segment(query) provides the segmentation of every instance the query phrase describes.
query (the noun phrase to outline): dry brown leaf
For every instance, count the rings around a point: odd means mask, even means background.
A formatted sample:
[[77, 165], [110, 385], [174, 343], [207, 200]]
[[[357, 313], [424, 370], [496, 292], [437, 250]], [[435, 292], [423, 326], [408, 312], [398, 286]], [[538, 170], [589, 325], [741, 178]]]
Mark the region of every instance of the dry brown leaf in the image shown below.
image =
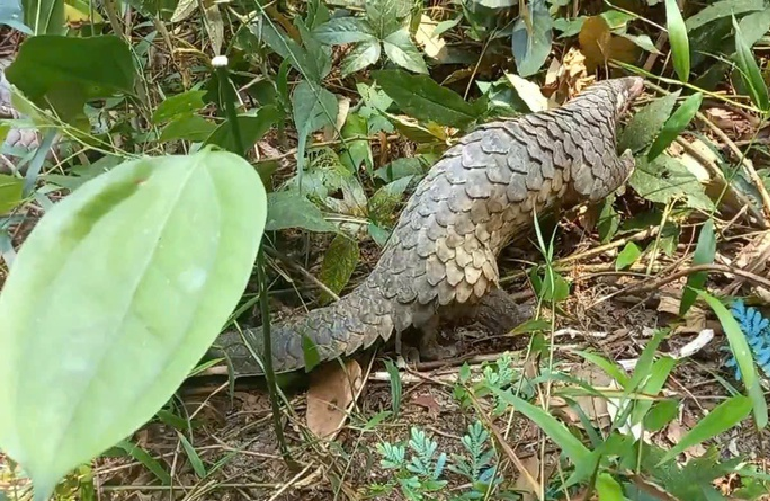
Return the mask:
[[345, 363], [344, 367], [337, 363], [329, 363], [317, 368], [307, 395], [306, 425], [317, 436], [322, 439], [329, 438], [341, 427], [347, 417], [347, 407], [352, 402], [354, 393], [361, 387], [361, 367], [353, 358]]
[[640, 53], [641, 49], [628, 39], [613, 35], [605, 19], [601, 16], [592, 16], [585, 20], [579, 34], [579, 42], [581, 50], [586, 57], [586, 63], [587, 71], [592, 73], [600, 66], [604, 66], [611, 58], [626, 63], [633, 63]]
[[413, 394], [411, 398], [411, 402], [424, 408], [428, 411], [428, 415], [432, 418], [436, 418], [440, 415], [441, 407], [436, 399], [432, 394], [428, 393], [420, 393], [418, 394]]
[[[533, 491], [531, 483], [526, 478], [524, 475], [519, 475], [515, 483], [515, 489], [521, 496], [521, 501], [534, 501], [538, 499], [537, 493]], [[539, 475], [539, 458], [535, 455], [522, 460], [522, 464], [526, 470], [534, 479], [538, 479]]]
[[446, 41], [442, 37], [435, 35], [436, 28], [438, 23], [426, 15], [422, 15], [415, 37], [416, 41], [423, 47], [425, 54], [431, 58], [440, 60], [446, 56]]

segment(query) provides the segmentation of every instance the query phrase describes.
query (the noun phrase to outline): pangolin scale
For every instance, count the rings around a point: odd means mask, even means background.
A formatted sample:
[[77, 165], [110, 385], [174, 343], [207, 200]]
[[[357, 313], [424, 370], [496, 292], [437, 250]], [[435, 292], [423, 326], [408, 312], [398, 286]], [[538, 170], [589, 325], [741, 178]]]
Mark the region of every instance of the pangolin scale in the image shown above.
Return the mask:
[[[635, 167], [630, 150], [617, 155], [616, 125], [633, 100], [643, 92], [643, 79], [634, 76], [597, 82], [566, 104], [553, 110], [528, 114], [509, 121], [499, 121], [482, 125], [448, 149], [417, 186], [404, 208], [375, 268], [360, 285], [332, 305], [271, 325], [273, 368], [279, 372], [304, 368], [303, 333], [316, 345], [322, 362], [350, 354], [412, 326], [421, 331], [420, 353], [427, 358], [437, 358], [448, 352], [436, 342], [438, 319], [444, 315], [473, 314], [475, 308], [482, 308], [490, 298], [508, 297], [499, 290], [498, 254], [507, 243], [533, 225], [535, 211], [539, 216], [559, 204], [562, 208], [600, 200], [625, 183]], [[261, 328], [221, 333], [208, 356], [228, 356], [237, 375], [262, 374], [262, 369], [243, 342], [244, 338], [258, 355], [263, 358]]]

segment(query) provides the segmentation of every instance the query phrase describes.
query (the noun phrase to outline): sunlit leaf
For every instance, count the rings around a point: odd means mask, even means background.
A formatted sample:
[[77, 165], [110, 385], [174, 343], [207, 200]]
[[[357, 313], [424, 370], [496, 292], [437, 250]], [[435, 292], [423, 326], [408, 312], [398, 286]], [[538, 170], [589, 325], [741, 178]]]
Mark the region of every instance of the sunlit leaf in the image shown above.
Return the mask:
[[690, 70], [690, 56], [689, 41], [686, 27], [676, 0], [665, 0], [666, 17], [673, 64], [680, 80], [684, 82], [688, 81]]

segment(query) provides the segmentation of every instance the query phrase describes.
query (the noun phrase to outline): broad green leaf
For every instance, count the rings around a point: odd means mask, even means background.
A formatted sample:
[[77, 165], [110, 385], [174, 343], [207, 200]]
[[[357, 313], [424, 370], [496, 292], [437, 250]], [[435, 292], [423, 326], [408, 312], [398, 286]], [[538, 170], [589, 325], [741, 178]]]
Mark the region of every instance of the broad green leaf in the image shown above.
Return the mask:
[[413, 75], [400, 70], [377, 70], [372, 72], [374, 77], [383, 90], [398, 106], [405, 113], [419, 120], [426, 122], [435, 122], [441, 125], [461, 128], [479, 118], [479, 114], [473, 105], [465, 101], [460, 95], [438, 83], [427, 75]]
[[398, 30], [402, 24], [402, 20], [411, 13], [412, 3], [410, 0], [370, 0], [365, 2], [365, 11], [366, 19], [376, 37], [381, 40], [385, 38], [394, 31]]
[[584, 22], [587, 17], [585, 16], [580, 16], [572, 19], [560, 18], [554, 19], [553, 24], [553, 28], [558, 31], [562, 32], [558, 38], [565, 38], [574, 36], [579, 34], [582, 28]]
[[641, 251], [636, 244], [632, 242], [628, 242], [617, 256], [615, 267], [616, 271], [622, 270], [627, 268], [637, 261], [641, 255]]
[[13, 84], [31, 101], [42, 108], [48, 108], [48, 101], [63, 120], [70, 123], [84, 119], [83, 105], [90, 99], [108, 97], [118, 93], [133, 93], [135, 74], [133, 59], [128, 46], [120, 38], [110, 35], [82, 38], [45, 35], [28, 38], [22, 45], [16, 60], [7, 68], [6, 77]]
[[770, 111], [770, 97], [768, 94], [768, 88], [763, 78], [750, 46], [745, 43], [739, 26], [733, 15], [732, 21], [735, 32], [735, 45], [736, 51], [734, 60], [740, 71], [739, 73], [743, 82], [750, 90], [752, 101], [762, 113]]
[[679, 400], [667, 399], [654, 403], [643, 419], [643, 424], [645, 431], [653, 433], [662, 429], [669, 424], [672, 420], [678, 416], [679, 412]]
[[380, 42], [376, 40], [372, 42], [365, 42], [357, 45], [350, 51], [341, 64], [340, 68], [341, 76], [344, 78], [355, 72], [363, 69], [375, 63], [379, 60], [381, 53], [381, 47]]
[[626, 501], [621, 485], [608, 473], [602, 472], [597, 475], [596, 484], [595, 483], [599, 501]]
[[31, 29], [33, 35], [37, 36], [46, 35], [54, 35], [58, 36], [64, 34], [64, 0], [22, 0], [24, 11], [24, 16], [23, 23]]
[[383, 41], [383, 48], [387, 56], [391, 61], [404, 68], [417, 73], [428, 74], [428, 69], [422, 55], [418, 49], [413, 43], [409, 33], [405, 28], [394, 32], [387, 36]]
[[217, 127], [214, 123], [198, 115], [189, 115], [187, 116], [180, 116], [174, 119], [165, 126], [161, 131], [159, 141], [163, 142], [175, 140], [203, 141], [210, 137]]
[[159, 104], [152, 117], [152, 121], [156, 124], [175, 119], [181, 116], [189, 116], [189, 115], [205, 106], [203, 99], [207, 92], [206, 90], [188, 90], [188, 91], [166, 98]]
[[407, 176], [415, 176], [422, 177], [426, 172], [429, 167], [426, 161], [420, 156], [415, 157], [407, 157], [395, 159], [394, 161], [379, 168], [374, 172], [375, 176], [386, 182], [394, 181]]
[[665, 122], [660, 132], [653, 142], [647, 154], [647, 160], [652, 161], [669, 146], [688, 125], [699, 109], [703, 98], [703, 93], [699, 92], [690, 96], [678, 107]]
[[705, 291], [700, 291], [699, 294], [715, 312], [729, 341], [730, 349], [734, 356], [741, 371], [743, 383], [748, 392], [754, 412], [756, 424], [759, 429], [766, 427], [768, 422], [767, 407], [767, 402], [760, 385], [759, 380], [746, 337], [737, 321], [731, 313], [721, 302]]
[[691, 31], [710, 22], [723, 17], [728, 17], [739, 14], [767, 9], [767, 5], [765, 0], [719, 0], [702, 9], [696, 14], [690, 17], [686, 21], [687, 31]]
[[6, 214], [11, 211], [19, 205], [23, 198], [24, 180], [11, 175], [0, 174], [0, 214]]
[[553, 20], [544, 0], [531, 0], [527, 1], [529, 19], [525, 21], [522, 17], [517, 21], [511, 34], [511, 45], [516, 64], [518, 76], [527, 77], [533, 75], [541, 68], [551, 50], [553, 37], [552, 25]]
[[531, 404], [520, 398], [513, 395], [510, 390], [504, 391], [495, 387], [490, 387], [491, 391], [497, 395], [500, 400], [505, 402], [523, 414], [536, 423], [551, 440], [553, 440], [566, 456], [575, 464], [580, 463], [588, 459], [591, 453], [569, 430], [566, 426], [540, 407]]
[[303, 196], [293, 191], [282, 191], [268, 193], [268, 213], [266, 225], [266, 230], [271, 231], [293, 228], [301, 228], [313, 231], [335, 231], [335, 226], [324, 219], [319, 208]]
[[689, 171], [685, 165], [678, 160], [665, 154], [661, 154], [653, 162], [647, 162], [644, 157], [637, 158], [637, 166], [630, 179], [629, 183], [639, 195], [653, 202], [666, 204], [673, 198], [680, 198], [684, 200], [687, 207], [706, 210], [713, 210], [713, 203], [706, 193], [704, 187], [698, 179]]
[[269, 105], [261, 107], [255, 115], [239, 115], [237, 119], [241, 134], [244, 151], [238, 151], [235, 141], [232, 125], [229, 120], [218, 126], [205, 141], [204, 144], [213, 144], [239, 155], [244, 155], [279, 119], [281, 114], [275, 106]]
[[266, 194], [259, 176], [247, 162], [236, 155], [206, 148], [193, 155], [172, 155], [128, 161], [91, 180], [49, 209], [27, 238], [0, 293], [0, 381], [0, 401], [14, 403], [0, 406], [0, 448], [23, 466], [32, 479], [39, 499], [47, 497], [63, 474], [119, 442], [151, 418], [171, 396], [214, 341], [244, 291], [259, 247], [266, 217]]
[[679, 95], [681, 91], [678, 91], [656, 99], [634, 114], [620, 136], [618, 150], [622, 151], [629, 148], [636, 152], [641, 150], [651, 143], [669, 117]]
[[[713, 263], [716, 252], [716, 238], [713, 219], [709, 218], [704, 224], [700, 231], [693, 258], [693, 265], [703, 265]], [[680, 316], [684, 316], [689, 309], [695, 302], [698, 292], [702, 289], [706, 282], [708, 274], [704, 271], [692, 273], [688, 276], [685, 288], [683, 289], [679, 312]]]
[[[321, 266], [319, 278], [326, 286], [336, 294], [339, 294], [348, 282], [359, 260], [359, 247], [357, 241], [343, 234], [337, 234], [330, 244], [324, 256]], [[332, 301], [332, 297], [322, 290], [320, 300], [322, 304], [327, 304]]]
[[338, 111], [338, 102], [334, 94], [322, 87], [305, 80], [297, 85], [292, 96], [292, 101], [295, 125], [300, 135], [306, 136], [318, 130], [327, 125], [336, 123]]
[[690, 57], [689, 42], [686, 27], [676, 0], [665, 0], [665, 6], [670, 45], [673, 64], [681, 82], [687, 82], [689, 78], [690, 68]]
[[322, 43], [331, 44], [342, 44], [362, 42], [377, 42], [377, 38], [372, 32], [371, 28], [363, 19], [354, 17], [340, 17], [338, 18], [333, 18], [316, 29], [312, 33], [314, 37]]
[[716, 436], [739, 424], [751, 411], [751, 401], [748, 397], [738, 394], [724, 401], [705, 416], [675, 445], [659, 460], [658, 466], [674, 458], [689, 447], [699, 444]]

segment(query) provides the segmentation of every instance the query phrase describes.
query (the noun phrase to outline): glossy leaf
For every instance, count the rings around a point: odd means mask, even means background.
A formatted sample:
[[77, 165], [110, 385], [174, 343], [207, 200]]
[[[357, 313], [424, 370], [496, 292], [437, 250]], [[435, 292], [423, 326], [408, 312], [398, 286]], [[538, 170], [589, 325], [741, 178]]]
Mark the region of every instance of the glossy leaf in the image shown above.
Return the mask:
[[396, 64], [406, 69], [417, 73], [428, 74], [428, 69], [421, 53], [412, 41], [408, 31], [405, 28], [394, 32], [387, 36], [383, 41], [383, 47], [384, 51], [390, 60]]
[[734, 16], [732, 19], [735, 32], [735, 45], [736, 51], [734, 59], [740, 71], [740, 75], [743, 82], [750, 90], [752, 101], [757, 108], [762, 112], [766, 112], [770, 111], [770, 97], [768, 94], [768, 88], [763, 78], [750, 46], [747, 45], [743, 38], [742, 32]]
[[260, 244], [266, 216], [266, 193], [257, 173], [244, 159], [232, 154], [206, 148], [193, 155], [173, 155], [128, 161], [93, 179], [53, 206], [37, 224], [23, 245], [0, 294], [0, 381], [0, 400], [9, 404], [0, 406], [0, 448], [21, 464], [33, 480], [38, 499], [47, 497], [63, 474], [119, 442], [147, 421], [169, 398], [211, 345], [243, 293]]
[[[700, 231], [693, 258], [693, 266], [712, 264], [716, 253], [716, 238], [713, 219], [709, 218], [704, 224]], [[684, 316], [689, 309], [694, 303], [697, 297], [698, 291], [704, 287], [708, 274], [704, 271], [689, 274], [686, 284], [682, 292], [682, 297], [679, 312], [680, 316]]]
[[527, 5], [528, 20], [521, 18], [517, 21], [511, 34], [511, 47], [516, 63], [517, 72], [520, 77], [527, 77], [533, 75], [541, 68], [551, 50], [553, 37], [553, 20], [544, 0], [528, 0]]
[[667, 22], [667, 28], [669, 35], [669, 41], [671, 48], [672, 62], [681, 82], [687, 82], [689, 77], [690, 69], [690, 56], [689, 41], [686, 27], [676, 0], [665, 0], [665, 6]]
[[342, 77], [346, 77], [355, 72], [363, 69], [375, 63], [379, 60], [381, 53], [381, 46], [378, 40], [373, 42], [365, 42], [357, 45], [350, 51], [341, 64], [340, 71]]
[[419, 120], [426, 122], [435, 122], [441, 125], [460, 128], [479, 118], [480, 114], [474, 105], [465, 101], [461, 96], [449, 88], [442, 86], [430, 77], [426, 75], [413, 75], [400, 70], [378, 70], [372, 72], [374, 77], [383, 90], [398, 106], [405, 113]]
[[352, 17], [340, 17], [338, 18], [333, 18], [313, 31], [313, 36], [321, 42], [328, 44], [342, 44], [364, 42], [376, 42], [377, 40], [370, 27], [363, 19]]
[[653, 142], [647, 154], [647, 160], [652, 161], [670, 145], [678, 136], [681, 132], [685, 130], [698, 111], [702, 102], [703, 94], [699, 92], [688, 97], [671, 115], [664, 124], [660, 132]]

